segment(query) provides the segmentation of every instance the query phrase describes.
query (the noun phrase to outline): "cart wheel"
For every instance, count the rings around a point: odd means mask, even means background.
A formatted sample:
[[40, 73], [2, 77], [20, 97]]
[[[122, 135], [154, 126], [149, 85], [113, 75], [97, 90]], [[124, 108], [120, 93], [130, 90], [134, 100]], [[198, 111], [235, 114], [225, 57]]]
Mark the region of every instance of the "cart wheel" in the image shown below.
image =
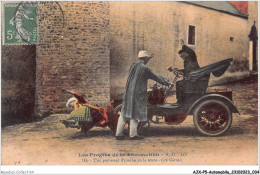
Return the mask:
[[229, 108], [226, 104], [221, 101], [217, 100], [206, 100], [198, 105], [195, 110], [193, 119], [195, 127], [199, 130], [200, 133], [210, 136], [218, 136], [222, 134], [227, 131], [230, 127], [232, 122], [232, 113], [231, 113]]

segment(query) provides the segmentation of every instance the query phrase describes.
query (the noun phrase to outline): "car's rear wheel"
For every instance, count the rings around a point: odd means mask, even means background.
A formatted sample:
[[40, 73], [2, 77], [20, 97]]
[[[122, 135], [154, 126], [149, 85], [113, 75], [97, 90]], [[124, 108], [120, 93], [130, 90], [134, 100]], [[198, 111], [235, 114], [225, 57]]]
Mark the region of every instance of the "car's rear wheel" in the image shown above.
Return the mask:
[[218, 136], [224, 133], [230, 128], [232, 121], [232, 114], [230, 111], [229, 107], [223, 102], [218, 100], [211, 99], [203, 102], [198, 105], [194, 111], [194, 119], [193, 117], [195, 127], [197, 128], [200, 133], [210, 136]]

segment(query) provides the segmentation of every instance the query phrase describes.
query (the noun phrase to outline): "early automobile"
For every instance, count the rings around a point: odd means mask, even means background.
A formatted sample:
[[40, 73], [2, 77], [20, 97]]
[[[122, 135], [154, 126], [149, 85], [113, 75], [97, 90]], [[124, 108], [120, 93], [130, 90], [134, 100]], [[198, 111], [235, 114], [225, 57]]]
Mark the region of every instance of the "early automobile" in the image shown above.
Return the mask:
[[[232, 101], [232, 89], [214, 89], [208, 90], [208, 84], [211, 73], [218, 78], [223, 75], [230, 65], [233, 59], [229, 58], [203, 67], [195, 71], [191, 72], [188, 76], [182, 78], [186, 80], [183, 87], [183, 94], [184, 100], [182, 104], [165, 102], [167, 98], [171, 93], [174, 85], [179, 77], [181, 76], [179, 71], [170, 66], [166, 68], [176, 76], [171, 86], [167, 88], [158, 88], [157, 84], [154, 85], [151, 91], [148, 91], [148, 105], [147, 110], [148, 118], [147, 122], [142, 123], [141, 126], [143, 126], [147, 123], [158, 123], [162, 120], [168, 124], [175, 125], [182, 123], [188, 115], [192, 115], [193, 117], [194, 124], [198, 131], [203, 134], [209, 136], [218, 136], [226, 132], [230, 127], [232, 123], [232, 113], [239, 113]], [[77, 104], [90, 107], [92, 109], [92, 114], [93, 122], [87, 122], [81, 121], [77, 126], [82, 128], [82, 130], [86, 132], [94, 126], [109, 127], [113, 131], [115, 131], [117, 122], [120, 112], [122, 99], [113, 100], [113, 103], [118, 105], [114, 106], [112, 104], [101, 108], [89, 105], [86, 100], [80, 95], [72, 92], [77, 99]], [[63, 120], [62, 122], [68, 127], [70, 126], [67, 121]]]

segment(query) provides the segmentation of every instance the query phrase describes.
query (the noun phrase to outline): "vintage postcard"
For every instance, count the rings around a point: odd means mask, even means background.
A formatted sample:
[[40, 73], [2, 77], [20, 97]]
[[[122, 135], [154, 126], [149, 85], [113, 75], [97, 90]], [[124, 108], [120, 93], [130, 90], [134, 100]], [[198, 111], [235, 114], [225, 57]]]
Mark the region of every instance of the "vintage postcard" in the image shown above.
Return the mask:
[[[259, 174], [258, 139], [258, 1], [18, 1], [1, 1], [1, 156], [1, 174], [26, 174], [49, 173], [53, 170], [43, 167], [51, 165], [60, 166], [55, 172], [64, 174], [72, 172], [66, 165], [81, 166], [73, 173], [89, 173], [91, 169], [104, 174], [115, 165], [120, 165], [109, 172], [121, 170], [125, 173], [133, 173], [146, 166], [145, 173], [228, 174]], [[126, 165], [124, 170], [119, 168]], [[164, 168], [160, 165], [169, 165]]]

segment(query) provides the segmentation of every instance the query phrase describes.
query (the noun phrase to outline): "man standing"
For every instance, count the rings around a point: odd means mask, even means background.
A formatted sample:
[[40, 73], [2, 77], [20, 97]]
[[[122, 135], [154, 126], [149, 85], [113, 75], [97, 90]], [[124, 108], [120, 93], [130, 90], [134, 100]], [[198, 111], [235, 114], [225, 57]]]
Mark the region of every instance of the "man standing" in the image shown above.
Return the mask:
[[177, 103], [182, 104], [184, 100], [183, 93], [183, 87], [185, 83], [185, 79], [191, 71], [194, 71], [200, 68], [198, 64], [197, 58], [196, 54], [192, 49], [185, 45], [183, 40], [181, 40], [180, 43], [182, 47], [182, 49], [178, 52], [181, 58], [183, 59], [184, 63], [184, 69], [179, 71], [182, 72], [183, 76], [184, 76], [183, 80], [177, 82], [176, 85], [176, 91]]
[[170, 85], [169, 81], [165, 78], [159, 75], [146, 66], [148, 62], [154, 55], [149, 55], [147, 51], [140, 51], [138, 54], [138, 60], [134, 63], [132, 65], [130, 69], [127, 81], [122, 105], [121, 114], [118, 120], [116, 135], [116, 140], [122, 140], [126, 139], [123, 134], [123, 129], [126, 122], [130, 120], [130, 131], [129, 135], [131, 140], [139, 140], [144, 138], [137, 135], [137, 129], [138, 121], [147, 121], [147, 83], [149, 78], [160, 83], [164, 85]]

